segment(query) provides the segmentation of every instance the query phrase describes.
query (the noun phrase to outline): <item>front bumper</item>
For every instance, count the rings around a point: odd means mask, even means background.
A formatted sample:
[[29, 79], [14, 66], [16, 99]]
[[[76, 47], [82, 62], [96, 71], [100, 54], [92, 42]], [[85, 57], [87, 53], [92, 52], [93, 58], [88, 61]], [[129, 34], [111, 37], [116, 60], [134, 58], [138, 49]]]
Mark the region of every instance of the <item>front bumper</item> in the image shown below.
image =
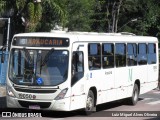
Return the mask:
[[33, 109], [33, 108], [30, 107], [33, 106], [38, 106], [37, 108], [35, 107], [34, 109], [38, 109], [40, 108], [42, 110], [47, 110], [62, 111], [70, 111], [70, 97], [59, 100], [34, 100], [20, 99], [13, 97], [7, 96], [7, 107], [10, 108], [22, 108]]

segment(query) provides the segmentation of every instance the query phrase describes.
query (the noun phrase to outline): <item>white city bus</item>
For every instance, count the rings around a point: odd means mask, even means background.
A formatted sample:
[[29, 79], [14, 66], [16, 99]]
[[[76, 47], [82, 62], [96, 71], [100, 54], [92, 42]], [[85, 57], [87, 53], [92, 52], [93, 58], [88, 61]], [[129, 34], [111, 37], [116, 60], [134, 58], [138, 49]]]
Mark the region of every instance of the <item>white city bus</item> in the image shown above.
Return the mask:
[[7, 107], [16, 108], [42, 109], [45, 110], [70, 111], [78, 109], [82, 109], [88, 113], [95, 111], [96, 106], [100, 104], [116, 100], [127, 98], [129, 103], [133, 105], [137, 103], [139, 95], [147, 92], [157, 87], [158, 83], [159, 60], [158, 59], [158, 42], [157, 38], [144, 36], [126, 35], [119, 33], [112, 34], [102, 33], [68, 32], [62, 32], [58, 33], [30, 33], [18, 34], [13, 37], [13, 39], [10, 51], [8, 72], [7, 79]]

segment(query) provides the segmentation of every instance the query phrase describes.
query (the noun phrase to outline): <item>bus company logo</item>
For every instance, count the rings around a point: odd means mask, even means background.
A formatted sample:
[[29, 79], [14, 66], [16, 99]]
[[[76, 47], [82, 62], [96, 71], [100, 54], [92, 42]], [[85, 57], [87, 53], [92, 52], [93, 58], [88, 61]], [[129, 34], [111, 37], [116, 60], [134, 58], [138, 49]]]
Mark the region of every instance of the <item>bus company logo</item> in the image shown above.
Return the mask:
[[11, 112], [2, 112], [2, 117], [12, 117], [11, 114]]
[[25, 43], [26, 45], [27, 40], [28, 39], [21, 39], [20, 44], [24, 45]]

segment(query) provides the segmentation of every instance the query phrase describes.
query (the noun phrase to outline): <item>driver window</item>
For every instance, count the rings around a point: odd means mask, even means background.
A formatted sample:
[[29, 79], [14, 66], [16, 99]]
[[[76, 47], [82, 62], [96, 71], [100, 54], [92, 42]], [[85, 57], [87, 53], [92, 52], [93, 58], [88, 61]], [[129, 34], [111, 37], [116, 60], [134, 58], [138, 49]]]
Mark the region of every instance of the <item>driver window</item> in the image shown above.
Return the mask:
[[71, 84], [72, 86], [81, 79], [84, 75], [84, 59], [83, 52], [78, 52], [80, 51], [76, 52], [73, 52], [72, 61], [72, 79]]
[[84, 70], [84, 63], [83, 56], [83, 52], [75, 52], [73, 53], [72, 62], [72, 71], [75, 72], [83, 72]]

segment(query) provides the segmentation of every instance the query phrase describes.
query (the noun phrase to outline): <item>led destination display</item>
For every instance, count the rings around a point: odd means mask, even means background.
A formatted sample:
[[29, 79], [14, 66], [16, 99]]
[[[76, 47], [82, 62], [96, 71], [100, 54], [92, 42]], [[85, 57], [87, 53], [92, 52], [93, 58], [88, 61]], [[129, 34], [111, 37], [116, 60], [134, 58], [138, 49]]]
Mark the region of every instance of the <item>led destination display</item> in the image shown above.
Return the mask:
[[53, 38], [49, 37], [51, 38], [46, 37], [48, 38], [44, 37], [16, 37], [15, 39], [14, 37], [13, 45], [18, 46], [22, 46], [37, 47], [68, 47], [69, 45], [69, 39], [67, 38]]

